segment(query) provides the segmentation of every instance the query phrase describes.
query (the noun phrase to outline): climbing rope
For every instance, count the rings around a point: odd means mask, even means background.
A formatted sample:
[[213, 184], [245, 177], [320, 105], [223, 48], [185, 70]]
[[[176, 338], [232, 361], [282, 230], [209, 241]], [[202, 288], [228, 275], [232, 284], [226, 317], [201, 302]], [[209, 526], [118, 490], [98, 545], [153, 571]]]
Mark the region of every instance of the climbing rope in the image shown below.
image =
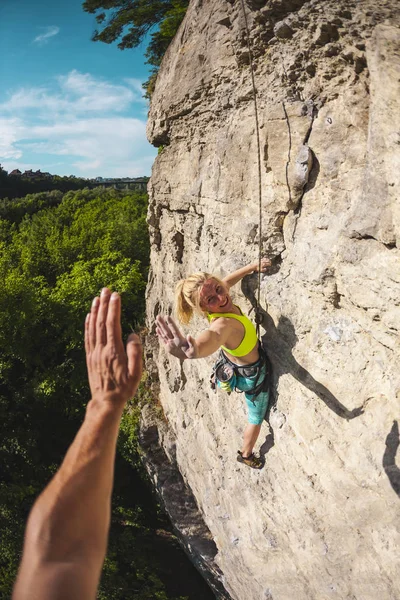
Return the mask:
[[257, 304], [255, 317], [256, 323], [257, 337], [259, 338], [261, 317], [260, 312], [261, 276], [262, 243], [262, 192], [261, 151], [257, 99], [257, 90], [255, 84], [252, 45], [248, 24], [244, 0], [240, 0], [242, 8], [245, 26], [249, 56], [249, 60], [253, 92], [253, 96], [255, 116], [256, 132], [258, 156], [258, 176], [259, 192], [258, 196], [259, 200], [259, 256], [258, 279]]

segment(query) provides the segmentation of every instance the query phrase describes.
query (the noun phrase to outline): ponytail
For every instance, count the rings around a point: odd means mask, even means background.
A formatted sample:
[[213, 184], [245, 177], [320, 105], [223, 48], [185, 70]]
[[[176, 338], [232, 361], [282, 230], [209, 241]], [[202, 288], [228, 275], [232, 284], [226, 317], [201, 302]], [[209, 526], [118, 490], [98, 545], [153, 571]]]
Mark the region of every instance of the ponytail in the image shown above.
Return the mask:
[[199, 293], [200, 287], [209, 279], [214, 277], [210, 274], [205, 272], [201, 272], [190, 275], [188, 278], [180, 280], [177, 285], [175, 291], [175, 311], [178, 319], [182, 324], [187, 325], [191, 320], [194, 313], [204, 315], [204, 311], [200, 307], [200, 295]]
[[190, 306], [186, 300], [184, 295], [183, 290], [185, 284], [185, 280], [183, 279], [178, 282], [175, 291], [175, 309], [178, 320], [183, 324], [188, 324], [192, 318], [193, 314], [193, 307]]

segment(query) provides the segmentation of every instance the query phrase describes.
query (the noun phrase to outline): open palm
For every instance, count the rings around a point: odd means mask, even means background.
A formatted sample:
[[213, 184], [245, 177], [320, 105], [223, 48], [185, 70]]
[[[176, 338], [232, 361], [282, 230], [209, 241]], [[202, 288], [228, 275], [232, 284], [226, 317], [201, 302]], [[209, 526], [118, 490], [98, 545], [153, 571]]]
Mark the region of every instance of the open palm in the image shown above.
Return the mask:
[[156, 319], [156, 332], [159, 339], [165, 344], [168, 353], [182, 360], [196, 358], [198, 353], [197, 346], [194, 339], [190, 336], [185, 337], [176, 324], [172, 317], [163, 317], [159, 315]]

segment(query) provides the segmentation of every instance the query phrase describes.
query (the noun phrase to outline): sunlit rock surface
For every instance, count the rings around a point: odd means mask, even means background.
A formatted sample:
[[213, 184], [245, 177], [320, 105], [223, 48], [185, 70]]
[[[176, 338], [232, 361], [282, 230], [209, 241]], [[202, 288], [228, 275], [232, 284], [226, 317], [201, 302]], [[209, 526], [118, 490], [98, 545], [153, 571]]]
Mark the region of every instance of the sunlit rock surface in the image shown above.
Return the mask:
[[[147, 351], [148, 371], [155, 382], [158, 376], [163, 419], [152, 446], [164, 449], [164, 459], [179, 471], [195, 499], [207, 532], [200, 536], [216, 544], [204, 560], [234, 600], [398, 600], [400, 596], [399, 558], [400, 476], [399, 426], [400, 372], [399, 364], [400, 282], [399, 240], [400, 228], [400, 25], [398, 0], [244, 1], [254, 64], [261, 150], [262, 242], [264, 254], [274, 260], [270, 274], [262, 278], [263, 335], [274, 367], [274, 407], [261, 432], [258, 447], [265, 456], [265, 469], [256, 472], [235, 461], [246, 419], [243, 397], [212, 392], [208, 384], [212, 358], [178, 364], [150, 335]], [[147, 293], [147, 316], [151, 332], [156, 314], [171, 312], [175, 282], [193, 271], [206, 270], [222, 275], [258, 258], [259, 226], [259, 185], [254, 104], [245, 21], [240, 0], [192, 0], [183, 24], [165, 56], [151, 104], [148, 126], [149, 141], [162, 146], [150, 180], [151, 273]], [[155, 467], [147, 448], [149, 470], [182, 537], [196, 555], [195, 541], [175, 509], [180, 495], [168, 499], [168, 477], [159, 478], [165, 467]], [[250, 277], [238, 286], [236, 299], [244, 310], [251, 310], [258, 280]], [[198, 318], [189, 329], [193, 334], [207, 324]], [[143, 436], [149, 426], [147, 416], [143, 423]]]

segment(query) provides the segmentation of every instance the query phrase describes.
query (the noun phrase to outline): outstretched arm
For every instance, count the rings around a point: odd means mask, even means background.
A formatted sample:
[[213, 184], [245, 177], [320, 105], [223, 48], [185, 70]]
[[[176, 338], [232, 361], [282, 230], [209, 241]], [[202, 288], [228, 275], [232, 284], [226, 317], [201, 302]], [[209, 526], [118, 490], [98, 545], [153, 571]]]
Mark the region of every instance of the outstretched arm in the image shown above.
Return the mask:
[[[232, 273], [226, 276], [222, 281], [230, 288], [237, 283], [244, 277], [254, 272], [258, 272], [259, 268], [259, 262], [257, 261], [239, 269]], [[265, 272], [271, 265], [270, 259], [264, 258], [261, 261], [261, 272]]]
[[182, 360], [189, 359], [203, 358], [212, 354], [218, 350], [225, 342], [230, 332], [229, 327], [222, 319], [218, 319], [219, 323], [213, 323], [210, 329], [205, 330], [198, 335], [196, 339], [189, 335], [185, 337], [176, 324], [172, 317], [167, 317], [157, 316], [156, 323], [156, 333], [165, 346], [168, 353]]
[[116, 444], [120, 421], [126, 401], [135, 394], [141, 377], [142, 367], [142, 350], [139, 338], [134, 334], [128, 337], [126, 352], [122, 341], [120, 321], [121, 304], [119, 295], [104, 288], [100, 298], [95, 298], [85, 324], [85, 346], [89, 381], [92, 397], [87, 407], [85, 419], [60, 468], [50, 483], [37, 500], [28, 519], [22, 560], [12, 600], [23, 600], [35, 597], [44, 600], [58, 600], [95, 599], [98, 584], [107, 546]]

